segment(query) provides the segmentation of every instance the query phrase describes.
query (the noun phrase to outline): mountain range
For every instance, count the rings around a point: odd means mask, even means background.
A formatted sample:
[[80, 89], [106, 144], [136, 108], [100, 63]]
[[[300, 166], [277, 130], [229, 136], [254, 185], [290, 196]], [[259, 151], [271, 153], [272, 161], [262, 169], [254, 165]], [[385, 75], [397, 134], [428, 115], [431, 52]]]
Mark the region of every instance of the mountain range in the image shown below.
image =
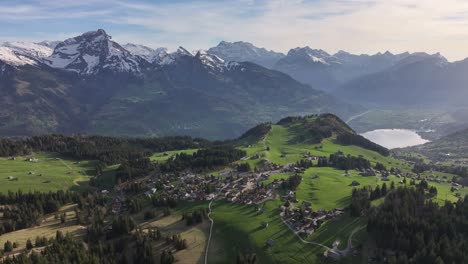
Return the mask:
[[425, 108], [444, 107], [453, 110], [466, 105], [464, 98], [468, 96], [467, 82], [468, 60], [449, 62], [440, 54], [428, 54], [423, 52], [394, 54], [387, 52], [370, 55], [357, 55], [342, 51], [330, 54], [323, 50], [306, 47], [293, 48], [286, 54], [257, 47], [250, 43], [241, 41], [231, 42], [222, 41], [216, 46], [206, 50], [190, 51], [182, 47], [171, 53], [165, 48], [153, 48], [131, 43], [121, 45], [113, 40], [104, 30], [99, 29], [62, 41], [44, 41], [36, 43], [15, 41], [0, 44], [0, 100], [6, 107], [0, 110], [0, 135], [26, 135], [55, 132], [70, 133], [74, 132], [122, 135], [154, 135], [185, 134], [215, 138], [235, 137], [247, 128], [259, 122], [279, 120], [282, 116], [330, 112], [337, 114], [344, 119], [374, 107], [420, 107]]
[[0, 134], [21, 136], [48, 133], [89, 133], [142, 136], [183, 134], [211, 138], [237, 137], [247, 128], [259, 122], [278, 120], [283, 116], [315, 113], [332, 112], [344, 117], [360, 112], [363, 108], [342, 101], [331, 95], [299, 82], [286, 74], [249, 62], [226, 61], [220, 57], [204, 51], [192, 52], [181, 47], [171, 54], [164, 49], [153, 49], [134, 44], [119, 45], [104, 30], [99, 29], [59, 42], [41, 42], [37, 43], [17, 42], [6, 42], [0, 48], [0, 101], [4, 107], [0, 110]]

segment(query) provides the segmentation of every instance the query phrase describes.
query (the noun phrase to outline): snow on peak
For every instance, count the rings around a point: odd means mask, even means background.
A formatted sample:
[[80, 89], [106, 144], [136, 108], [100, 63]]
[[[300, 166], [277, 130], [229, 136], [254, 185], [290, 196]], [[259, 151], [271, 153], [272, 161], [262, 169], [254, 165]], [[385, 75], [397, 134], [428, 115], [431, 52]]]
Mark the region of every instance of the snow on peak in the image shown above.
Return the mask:
[[270, 67], [280, 59], [284, 57], [284, 54], [271, 51], [267, 50], [264, 48], [259, 48], [248, 42], [239, 41], [235, 42], [230, 42], [222, 41], [215, 47], [210, 48], [207, 52], [215, 55], [227, 61], [250, 61], [262, 65], [266, 67]]
[[212, 69], [222, 71], [225, 66], [225, 61], [216, 55], [210, 54], [207, 51], [201, 50], [196, 53], [195, 57], [199, 59], [200, 59], [201, 63], [206, 66]]
[[13, 66], [34, 65], [36, 64], [36, 61], [21, 54], [16, 53], [12, 48], [6, 47], [0, 47], [0, 61], [2, 61], [7, 64], [13, 65]]
[[7, 47], [13, 50], [15, 53], [35, 59], [49, 56], [52, 54], [53, 50], [50, 48], [45, 46], [30, 42], [18, 41], [14, 41], [12, 42], [6, 42], [2, 44], [2, 46]]
[[130, 43], [128, 43], [122, 46], [122, 47], [129, 51], [132, 55], [139, 56], [151, 63], [156, 62], [160, 62], [167, 54], [167, 48], [159, 48], [155, 49], [142, 45]]
[[60, 41], [52, 41], [44, 40], [46, 41], [42, 41], [37, 43], [36, 44], [44, 46], [52, 49], [52, 52], [58, 44], [62, 42]]
[[140, 71], [139, 64], [141, 59], [133, 55], [117, 43], [112, 41], [110, 36], [103, 30], [99, 29], [100, 30], [87, 32], [79, 36], [65, 40], [56, 46], [52, 55], [42, 61], [51, 67], [64, 69], [77, 72], [81, 74], [95, 74], [105, 69], [118, 72], [128, 72], [137, 73]]
[[336, 57], [329, 54], [325, 51], [320, 49], [312, 49], [308, 46], [304, 47], [298, 47], [290, 50], [286, 57], [286, 61], [294, 61], [299, 60], [307, 62], [318, 63], [326, 65], [336, 64], [340, 64], [340, 60]]

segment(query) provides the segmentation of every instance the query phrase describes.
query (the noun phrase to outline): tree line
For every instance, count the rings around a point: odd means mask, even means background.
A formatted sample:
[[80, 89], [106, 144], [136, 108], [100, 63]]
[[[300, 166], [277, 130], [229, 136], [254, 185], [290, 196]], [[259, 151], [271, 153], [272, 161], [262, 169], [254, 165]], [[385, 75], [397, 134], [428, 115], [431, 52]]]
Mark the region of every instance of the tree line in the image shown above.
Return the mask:
[[[378, 262], [387, 257], [389, 263], [425, 263], [429, 264], [458, 263], [465, 263], [468, 258], [468, 239], [468, 196], [455, 203], [447, 202], [442, 206], [428, 199], [426, 194], [422, 188], [399, 188], [389, 193], [380, 207], [372, 208], [369, 212], [368, 231], [375, 241], [378, 248], [376, 257]], [[390, 255], [385, 253], [394, 252]]]
[[233, 162], [239, 160], [246, 155], [246, 151], [238, 149], [231, 146], [217, 146], [212, 148], [201, 149], [192, 154], [181, 153], [177, 154], [173, 157], [169, 158], [165, 163], [159, 164], [159, 169], [163, 172], [172, 172], [181, 171], [189, 169], [196, 172], [201, 172], [214, 169], [220, 167], [228, 165]]

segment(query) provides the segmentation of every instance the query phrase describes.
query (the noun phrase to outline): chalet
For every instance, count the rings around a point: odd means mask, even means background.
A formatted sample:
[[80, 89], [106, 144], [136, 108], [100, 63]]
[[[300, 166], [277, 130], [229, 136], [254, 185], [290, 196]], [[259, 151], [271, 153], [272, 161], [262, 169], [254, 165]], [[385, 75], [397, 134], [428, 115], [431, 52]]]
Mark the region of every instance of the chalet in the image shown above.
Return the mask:
[[269, 238], [266, 242], [266, 244], [268, 247], [272, 247], [275, 243], [275, 241], [274, 240], [270, 238], [270, 240]]
[[354, 180], [351, 184], [351, 186], [358, 186], [361, 184], [359, 182], [355, 181]]

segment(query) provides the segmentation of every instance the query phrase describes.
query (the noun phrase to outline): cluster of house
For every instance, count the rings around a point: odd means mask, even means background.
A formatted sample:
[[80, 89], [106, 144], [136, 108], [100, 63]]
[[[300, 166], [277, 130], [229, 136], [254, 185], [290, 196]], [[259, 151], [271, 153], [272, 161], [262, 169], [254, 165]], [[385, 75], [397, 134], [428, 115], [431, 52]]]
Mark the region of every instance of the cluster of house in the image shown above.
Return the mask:
[[340, 216], [344, 214], [344, 209], [338, 208], [328, 211], [324, 210], [320, 210], [314, 211], [311, 207], [311, 203], [304, 201], [300, 207], [289, 207], [281, 206], [280, 209], [281, 212], [280, 215], [285, 222], [293, 231], [302, 236], [305, 237], [311, 234], [321, 226], [325, 221], [333, 219]]
[[233, 182], [222, 191], [221, 194], [222, 197], [226, 198], [227, 201], [232, 202], [244, 204], [259, 204], [265, 201], [274, 197], [273, 189], [266, 187], [262, 184], [260, 182], [264, 180], [268, 177], [268, 174], [263, 173], [259, 173], [244, 177]]
[[366, 176], [364, 177], [371, 176], [376, 176], [377, 174], [375, 170], [371, 168], [367, 169], [364, 169], [360, 170], [360, 171], [359, 175], [362, 176]]
[[144, 192], [146, 196], [150, 197], [159, 191], [170, 197], [176, 198], [177, 200], [188, 201], [210, 200], [214, 198], [215, 194], [213, 194], [225, 186], [218, 178], [203, 176], [198, 174], [186, 173], [185, 175], [179, 176], [171, 174], [161, 175], [147, 180], [148, 189]]

